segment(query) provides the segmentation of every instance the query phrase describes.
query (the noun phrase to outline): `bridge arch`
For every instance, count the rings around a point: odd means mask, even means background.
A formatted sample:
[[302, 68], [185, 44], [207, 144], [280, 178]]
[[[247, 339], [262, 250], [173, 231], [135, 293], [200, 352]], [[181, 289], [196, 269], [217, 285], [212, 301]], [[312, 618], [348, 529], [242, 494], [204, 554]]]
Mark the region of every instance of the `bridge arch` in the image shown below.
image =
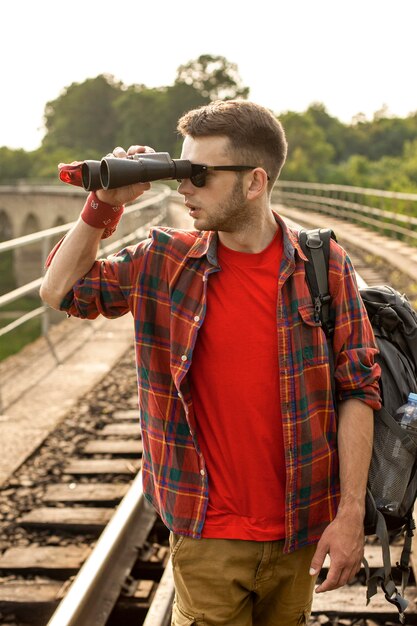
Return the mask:
[[[16, 284], [14, 257], [12, 250], [1, 253], [0, 258], [0, 274], [1, 278], [0, 289], [0, 294], [6, 293], [14, 288]], [[13, 238], [13, 228], [12, 223], [7, 213], [4, 209], [0, 208], [0, 242], [9, 240]]]
[[[64, 186], [38, 187], [26, 185], [0, 186], [0, 211], [4, 214], [2, 218], [3, 230], [0, 232], [7, 233], [6, 239], [11, 239], [70, 222], [75, 221], [79, 215], [86, 193], [83, 189]], [[10, 267], [7, 276], [13, 277], [14, 285], [9, 285], [8, 292], [15, 286], [20, 286], [38, 278], [42, 271], [42, 253], [41, 244], [33, 244], [33, 246], [26, 246], [15, 250], [12, 257], [9, 256], [8, 262]], [[0, 256], [0, 264], [6, 262], [7, 252]], [[0, 265], [3, 276], [3, 265]]]

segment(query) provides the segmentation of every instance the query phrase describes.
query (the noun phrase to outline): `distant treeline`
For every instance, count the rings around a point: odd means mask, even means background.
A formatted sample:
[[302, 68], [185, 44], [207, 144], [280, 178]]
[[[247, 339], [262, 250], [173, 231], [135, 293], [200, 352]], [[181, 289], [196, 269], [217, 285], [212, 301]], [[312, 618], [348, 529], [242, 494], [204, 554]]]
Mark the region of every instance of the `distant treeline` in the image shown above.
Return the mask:
[[[127, 147], [133, 143], [148, 145], [159, 151], [169, 152], [174, 158], [179, 156], [181, 143], [176, 133], [176, 122], [180, 115], [187, 110], [216, 99], [250, 97], [249, 88], [243, 85], [236, 65], [219, 56], [204, 55], [178, 68], [174, 85], [150, 89], [144, 85], [125, 85], [109, 75], [101, 75], [80, 83], [73, 83], [56, 99], [46, 104], [44, 118], [46, 131], [41, 147], [35, 151], [13, 150], [7, 147], [0, 148], [0, 185], [19, 180], [57, 180], [57, 163], [76, 160], [99, 159], [118, 145]], [[282, 179], [341, 184], [407, 192], [417, 192], [417, 111], [404, 118], [393, 117], [384, 109], [375, 113], [371, 121], [358, 114], [351, 124], [345, 124], [328, 114], [323, 103], [313, 103], [304, 113], [289, 111], [277, 114], [285, 129], [289, 145], [288, 160], [281, 175]]]

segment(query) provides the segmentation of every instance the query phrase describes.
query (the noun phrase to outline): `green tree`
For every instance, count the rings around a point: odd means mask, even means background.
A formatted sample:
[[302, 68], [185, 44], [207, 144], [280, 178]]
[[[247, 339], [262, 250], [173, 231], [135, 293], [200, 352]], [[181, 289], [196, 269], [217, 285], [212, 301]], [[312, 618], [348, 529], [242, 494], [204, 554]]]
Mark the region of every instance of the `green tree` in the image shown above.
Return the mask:
[[403, 164], [402, 166], [404, 171], [408, 178], [413, 189], [417, 191], [417, 139], [413, 140], [415, 141], [405, 143], [402, 162]]
[[114, 147], [114, 141], [116, 130], [116, 119], [113, 103], [120, 93], [122, 87], [121, 83], [116, 82], [112, 76], [100, 75], [93, 79], [89, 79], [81, 83], [73, 83], [55, 100], [47, 103], [45, 110], [45, 122], [47, 133], [42, 144], [45, 149], [58, 149], [64, 147], [80, 153], [78, 159], [93, 158], [108, 152]]
[[312, 103], [308, 108], [305, 115], [311, 119], [317, 127], [321, 128], [324, 134], [325, 141], [333, 147], [334, 151], [334, 160], [337, 162], [343, 161], [346, 156], [347, 152], [347, 146], [349, 131], [348, 127], [336, 118], [329, 115], [323, 103]]
[[280, 116], [280, 120], [285, 130], [288, 142], [288, 153], [287, 162], [284, 167], [283, 177], [291, 180], [322, 181], [327, 165], [333, 162], [335, 151], [332, 145], [326, 141], [326, 137], [322, 128], [316, 124], [313, 118], [305, 114], [301, 114], [292, 112], [288, 112]]
[[188, 85], [192, 85], [203, 97], [210, 100], [223, 99], [248, 98], [249, 88], [244, 86], [236, 64], [230, 62], [223, 56], [207, 55], [200, 55], [197, 59], [180, 66], [177, 71], [177, 77], [175, 83], [184, 83]]
[[3, 185], [19, 179], [26, 179], [31, 176], [32, 164], [33, 160], [31, 154], [21, 149], [13, 150], [7, 147], [0, 147], [0, 180]]
[[176, 131], [177, 120], [183, 112], [207, 102], [193, 86], [181, 82], [169, 87], [149, 89], [142, 85], [132, 86], [122, 93], [114, 104], [118, 122], [118, 129], [116, 137], [116, 143], [126, 148], [130, 145], [137, 143], [148, 145], [159, 151], [168, 152], [174, 157], [180, 149]]

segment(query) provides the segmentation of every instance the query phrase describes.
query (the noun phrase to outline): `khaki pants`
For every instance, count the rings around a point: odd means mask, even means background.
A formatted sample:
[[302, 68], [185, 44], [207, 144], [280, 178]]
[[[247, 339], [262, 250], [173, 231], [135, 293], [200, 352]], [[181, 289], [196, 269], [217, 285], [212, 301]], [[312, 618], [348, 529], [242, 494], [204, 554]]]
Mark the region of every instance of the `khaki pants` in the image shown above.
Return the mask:
[[227, 626], [297, 626], [307, 624], [311, 609], [313, 591], [316, 579], [308, 574], [315, 546], [308, 546], [290, 554], [282, 554], [283, 541], [262, 542], [218, 539], [193, 539], [171, 533], [170, 540], [172, 563], [176, 594], [173, 609], [172, 626]]

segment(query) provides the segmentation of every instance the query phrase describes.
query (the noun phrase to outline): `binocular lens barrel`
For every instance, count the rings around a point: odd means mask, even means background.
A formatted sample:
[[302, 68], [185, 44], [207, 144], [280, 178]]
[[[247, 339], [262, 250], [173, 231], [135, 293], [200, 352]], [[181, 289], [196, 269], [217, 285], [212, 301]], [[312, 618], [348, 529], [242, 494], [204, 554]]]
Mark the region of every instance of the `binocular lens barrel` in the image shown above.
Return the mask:
[[106, 157], [99, 161], [85, 161], [82, 166], [82, 180], [84, 189], [88, 191], [100, 189], [111, 189], [141, 182], [148, 182], [165, 179], [190, 178], [192, 171], [191, 161], [178, 159], [172, 159], [168, 153], [155, 153], [137, 154], [131, 157], [125, 158]]
[[82, 183], [85, 190], [90, 191], [94, 191], [102, 188], [102, 184], [100, 176], [100, 161], [91, 160], [87, 160], [83, 162], [81, 167], [82, 177]]

